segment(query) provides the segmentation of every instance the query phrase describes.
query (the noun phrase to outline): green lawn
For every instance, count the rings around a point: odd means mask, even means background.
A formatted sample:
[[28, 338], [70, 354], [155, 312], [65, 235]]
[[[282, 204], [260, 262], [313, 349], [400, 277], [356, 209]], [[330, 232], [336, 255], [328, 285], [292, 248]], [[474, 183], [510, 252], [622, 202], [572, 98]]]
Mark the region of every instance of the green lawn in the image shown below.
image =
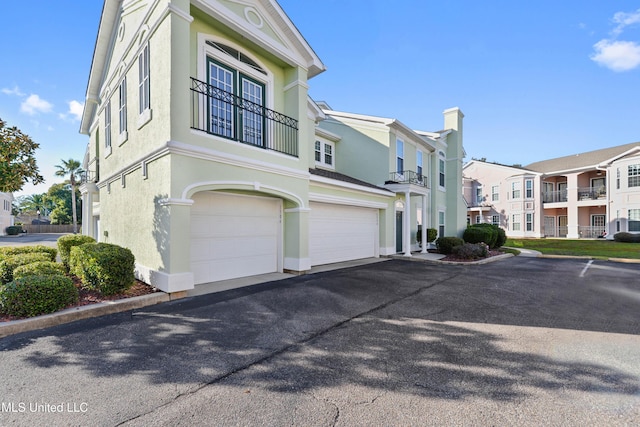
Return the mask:
[[577, 240], [557, 239], [513, 239], [509, 238], [504, 246], [516, 248], [522, 248], [536, 250], [544, 254], [580, 256], [591, 256], [595, 258], [625, 258], [640, 259], [640, 243], [625, 243], [606, 240], [587, 240], [581, 239]]

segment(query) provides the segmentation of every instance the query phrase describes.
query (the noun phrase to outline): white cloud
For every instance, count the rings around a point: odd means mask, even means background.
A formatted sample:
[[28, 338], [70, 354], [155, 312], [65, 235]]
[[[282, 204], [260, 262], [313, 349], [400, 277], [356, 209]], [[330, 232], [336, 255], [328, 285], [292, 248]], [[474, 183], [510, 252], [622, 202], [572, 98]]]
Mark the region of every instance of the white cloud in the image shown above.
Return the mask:
[[52, 111], [53, 105], [47, 101], [41, 98], [35, 94], [31, 94], [26, 100], [22, 102], [20, 110], [25, 113], [30, 115], [34, 115], [38, 113], [47, 113]]
[[84, 104], [81, 103], [75, 100], [73, 100], [68, 103], [69, 105], [69, 109], [68, 114], [70, 114], [76, 120], [81, 120], [84, 108]]
[[613, 35], [616, 36], [620, 35], [626, 27], [636, 24], [640, 24], [640, 8], [637, 11], [629, 13], [623, 12], [619, 12], [615, 13], [613, 18], [613, 22], [617, 24], [616, 28], [612, 32]]
[[12, 95], [21, 96], [19, 97], [25, 96], [25, 94], [21, 92], [19, 88], [16, 86], [15, 86], [11, 89], [5, 88], [1, 89], [1, 92], [8, 95]]
[[604, 39], [594, 45], [595, 53], [590, 56], [593, 61], [614, 71], [619, 72], [631, 70], [640, 66], [640, 45], [634, 42], [626, 41], [617, 41]]

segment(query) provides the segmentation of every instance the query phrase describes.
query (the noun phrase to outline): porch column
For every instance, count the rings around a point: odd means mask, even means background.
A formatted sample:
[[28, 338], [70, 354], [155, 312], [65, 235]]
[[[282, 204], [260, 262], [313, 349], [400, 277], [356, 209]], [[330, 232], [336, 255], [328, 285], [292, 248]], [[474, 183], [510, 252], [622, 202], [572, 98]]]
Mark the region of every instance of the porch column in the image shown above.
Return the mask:
[[421, 220], [422, 226], [421, 234], [422, 248], [421, 253], [427, 253], [427, 229], [428, 225], [427, 224], [427, 196], [422, 194], [422, 216]]
[[567, 219], [568, 225], [567, 238], [575, 239], [580, 237], [579, 230], [579, 224], [578, 207], [577, 203], [578, 199], [578, 175], [574, 173], [567, 176], [567, 188], [568, 192], [567, 213]]
[[404, 238], [403, 236], [404, 244], [404, 255], [410, 257], [411, 255], [411, 209], [412, 211], [410, 196], [410, 192], [405, 192], [405, 206], [404, 225], [403, 224], [404, 231]]

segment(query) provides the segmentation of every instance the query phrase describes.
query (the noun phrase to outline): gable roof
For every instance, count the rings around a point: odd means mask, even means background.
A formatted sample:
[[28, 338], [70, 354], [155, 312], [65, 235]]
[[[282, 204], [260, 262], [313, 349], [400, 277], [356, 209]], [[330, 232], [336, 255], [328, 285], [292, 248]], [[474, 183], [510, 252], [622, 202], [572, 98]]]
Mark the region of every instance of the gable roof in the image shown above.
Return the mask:
[[623, 145], [596, 150], [537, 162], [531, 163], [523, 168], [542, 173], [546, 173], [571, 170], [597, 166], [602, 163], [617, 157], [636, 147], [640, 148], [640, 142], [636, 142]]
[[[271, 22], [287, 46], [271, 40], [261, 34], [255, 23], [242, 21], [225, 7], [220, 0], [191, 0], [190, 3], [200, 8], [207, 13], [239, 33], [244, 37], [292, 66], [298, 65], [306, 68], [310, 78], [326, 70], [325, 66], [281, 7], [276, 0], [228, 0], [234, 3], [240, 3], [245, 6], [245, 16], [248, 11], [258, 13], [257, 9]], [[100, 93], [110, 59], [109, 55], [114, 41], [114, 36], [122, 11], [121, 0], [104, 0], [89, 76], [80, 128], [80, 133], [88, 135], [100, 98]], [[166, 13], [175, 13], [187, 20], [192, 19], [188, 11], [180, 10], [170, 2], [166, 9]]]

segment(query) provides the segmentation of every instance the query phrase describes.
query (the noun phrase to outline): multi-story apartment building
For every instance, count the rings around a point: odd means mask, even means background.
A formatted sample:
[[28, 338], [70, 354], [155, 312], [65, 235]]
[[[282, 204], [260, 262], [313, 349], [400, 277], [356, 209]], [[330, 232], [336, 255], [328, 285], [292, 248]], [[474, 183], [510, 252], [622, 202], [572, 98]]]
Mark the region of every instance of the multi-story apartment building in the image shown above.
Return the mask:
[[[304, 273], [315, 265], [402, 252], [410, 256], [418, 223], [440, 228], [441, 233], [459, 233], [464, 225], [465, 207], [461, 198], [462, 136], [462, 113], [456, 108], [444, 113], [447, 132], [415, 132], [396, 121], [371, 126], [386, 127], [386, 140], [365, 145], [346, 128], [327, 125], [339, 115], [318, 106], [307, 94], [311, 79], [324, 71], [326, 67], [275, 0], [157, 0], [137, 1], [105, 0], [91, 69], [80, 132], [90, 135], [83, 166], [87, 173], [81, 188], [83, 199], [83, 233], [101, 240], [130, 248], [136, 258], [136, 274], [140, 279], [168, 292], [180, 292], [201, 284], [266, 273], [286, 271]], [[405, 211], [403, 222], [396, 222], [397, 213]]]
[[533, 163], [523, 167], [508, 166], [474, 160], [464, 166], [464, 193], [468, 206], [468, 222], [493, 222], [503, 227], [509, 236], [522, 237], [611, 238], [617, 231], [640, 232], [640, 143], [633, 143]]

